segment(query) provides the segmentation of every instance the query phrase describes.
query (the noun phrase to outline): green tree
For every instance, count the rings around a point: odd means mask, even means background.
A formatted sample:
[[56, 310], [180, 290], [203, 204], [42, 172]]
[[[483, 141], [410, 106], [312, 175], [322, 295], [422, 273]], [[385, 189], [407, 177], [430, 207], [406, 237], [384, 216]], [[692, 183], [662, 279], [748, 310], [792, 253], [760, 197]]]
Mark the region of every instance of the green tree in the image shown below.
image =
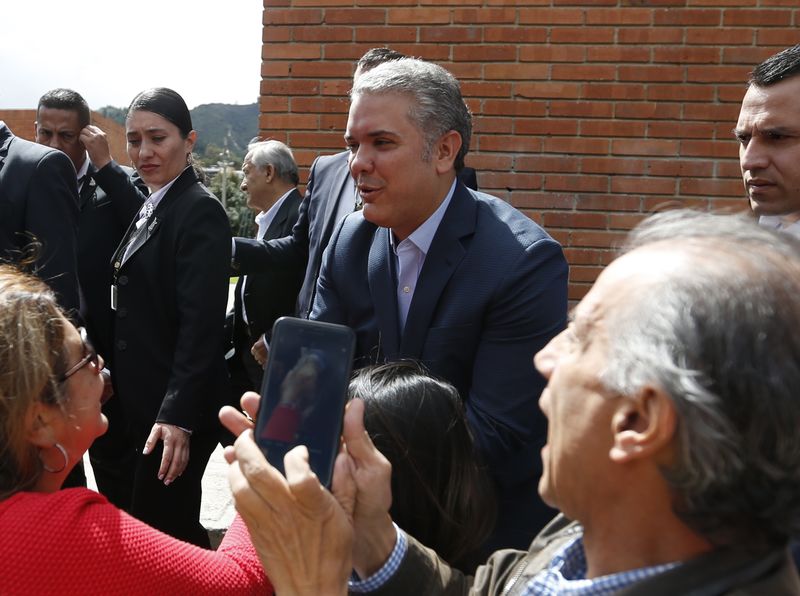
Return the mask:
[[227, 176], [223, 176], [223, 172], [219, 172], [210, 180], [209, 189], [221, 202], [223, 179], [225, 179], [226, 210], [233, 235], [237, 236], [252, 237], [255, 229], [254, 218], [254, 213], [246, 204], [247, 196], [239, 189], [240, 179], [238, 172], [228, 171]]

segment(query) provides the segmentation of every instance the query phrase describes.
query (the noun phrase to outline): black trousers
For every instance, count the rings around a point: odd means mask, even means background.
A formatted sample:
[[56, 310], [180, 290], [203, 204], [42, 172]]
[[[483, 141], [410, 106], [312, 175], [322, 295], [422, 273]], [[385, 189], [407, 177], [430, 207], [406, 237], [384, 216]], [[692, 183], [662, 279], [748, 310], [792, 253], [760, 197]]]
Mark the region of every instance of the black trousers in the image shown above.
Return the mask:
[[121, 509], [130, 512], [131, 500], [133, 489], [133, 475], [131, 471], [136, 463], [137, 451], [129, 432], [127, 420], [123, 410], [121, 401], [118, 396], [113, 396], [102, 408], [109, 422], [108, 432], [96, 439], [89, 449], [90, 460], [98, 490], [102, 494], [112, 503]]
[[158, 472], [160, 465], [163, 447], [163, 441], [158, 441], [155, 449], [148, 455], [140, 454], [148, 435], [140, 436], [136, 445], [136, 456], [131, 474], [133, 481], [133, 489], [130, 512], [133, 516], [174, 537], [204, 548], [211, 548], [207, 532], [200, 522], [200, 516], [202, 489], [201, 482], [208, 461], [218, 442], [218, 436], [216, 432], [201, 431], [193, 433], [190, 440], [190, 454], [189, 463], [183, 473], [168, 486], [158, 479]]
[[[230, 393], [227, 403], [240, 410], [240, 400], [243, 393], [247, 391], [260, 392], [264, 370], [253, 357], [250, 350], [254, 341], [248, 337], [238, 342], [234, 354], [226, 361], [230, 378]], [[219, 441], [225, 446], [232, 445], [236, 437], [222, 427]]]

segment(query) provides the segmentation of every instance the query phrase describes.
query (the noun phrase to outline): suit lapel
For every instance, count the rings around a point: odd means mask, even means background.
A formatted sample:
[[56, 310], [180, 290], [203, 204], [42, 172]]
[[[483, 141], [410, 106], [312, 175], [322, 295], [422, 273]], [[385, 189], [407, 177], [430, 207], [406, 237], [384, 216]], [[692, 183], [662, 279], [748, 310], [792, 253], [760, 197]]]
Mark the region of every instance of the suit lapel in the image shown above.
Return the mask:
[[326, 246], [336, 223], [338, 223], [336, 215], [339, 211], [339, 207], [342, 202], [348, 203], [352, 206], [351, 211], [355, 208], [355, 188], [353, 180], [351, 176], [347, 162], [345, 162], [344, 167], [341, 167], [334, 177], [330, 187], [332, 191], [325, 206], [325, 215], [322, 221], [325, 224], [321, 235], [322, 245]]
[[291, 210], [291, 203], [295, 195], [299, 195], [299, 192], [295, 189], [285, 198], [272, 221], [265, 232], [264, 238], [269, 239], [276, 238], [285, 225]]
[[95, 194], [97, 185], [93, 177], [96, 170], [90, 162], [87, 170], [82, 187], [81, 187], [79, 195], [79, 207], [82, 212], [89, 204], [94, 194]]
[[396, 285], [388, 234], [389, 229], [377, 227], [375, 231], [368, 258], [368, 283], [378, 325], [380, 341], [380, 348], [386, 358], [391, 359], [397, 356], [399, 348], [399, 325], [397, 309]]
[[402, 335], [400, 351], [404, 357], [417, 358], [421, 356], [428, 330], [432, 325], [433, 317], [443, 292], [453, 274], [465, 256], [466, 250], [462, 239], [474, 233], [477, 207], [475, 201], [462, 185], [458, 184], [450, 203], [432, 241], [416, 286]]

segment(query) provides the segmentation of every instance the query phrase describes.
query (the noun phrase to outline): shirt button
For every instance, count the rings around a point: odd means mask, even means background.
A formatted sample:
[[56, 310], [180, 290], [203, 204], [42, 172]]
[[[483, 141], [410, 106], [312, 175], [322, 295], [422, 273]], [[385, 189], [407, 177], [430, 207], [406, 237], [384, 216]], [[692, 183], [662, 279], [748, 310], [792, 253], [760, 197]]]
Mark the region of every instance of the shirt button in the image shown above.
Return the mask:
[[405, 293], [409, 293], [411, 291], [410, 287], [406, 286], [403, 288], [403, 292]]
[[124, 286], [127, 285], [128, 281], [128, 279], [126, 275], [123, 275], [118, 278], [118, 283], [120, 286]]
[[118, 340], [117, 343], [117, 348], [121, 351], [125, 351], [127, 348], [127, 342], [124, 340]]

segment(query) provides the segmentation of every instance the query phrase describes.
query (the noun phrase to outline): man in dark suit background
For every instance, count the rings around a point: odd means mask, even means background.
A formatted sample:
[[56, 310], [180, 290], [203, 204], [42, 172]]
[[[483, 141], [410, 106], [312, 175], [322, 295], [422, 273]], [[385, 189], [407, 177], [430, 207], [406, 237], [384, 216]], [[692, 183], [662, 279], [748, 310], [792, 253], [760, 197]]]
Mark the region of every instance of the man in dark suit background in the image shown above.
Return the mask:
[[[107, 368], [113, 370], [112, 329], [113, 319], [110, 302], [111, 258], [129, 225], [145, 200], [147, 188], [138, 178], [132, 179], [133, 169], [120, 166], [112, 160], [104, 131], [90, 124], [90, 107], [81, 95], [70, 89], [58, 88], [44, 93], [38, 102], [35, 129], [35, 142], [61, 151], [69, 157], [77, 174], [78, 198], [77, 270], [81, 293], [81, 319], [96, 350], [103, 355]], [[131, 478], [120, 471], [126, 468], [121, 464], [134, 456], [129, 447], [130, 442], [122, 439], [125, 432], [125, 418], [118, 399], [111, 399], [102, 408], [109, 421], [109, 431], [95, 441], [89, 451], [98, 489], [119, 508], [128, 509], [131, 491]], [[64, 486], [86, 485], [82, 466], [75, 466]]]
[[532, 465], [545, 441], [545, 421], [536, 404], [545, 382], [531, 365], [531, 357], [562, 329], [566, 323], [568, 269], [560, 246], [535, 223], [502, 200], [469, 190], [456, 178], [469, 146], [472, 121], [455, 78], [439, 66], [419, 60], [407, 59], [385, 63], [358, 77], [354, 85], [345, 139], [350, 151], [350, 170], [363, 203], [363, 210], [347, 216], [336, 228], [325, 254], [311, 318], [349, 325], [357, 333], [357, 366], [371, 362], [409, 358], [421, 360], [433, 374], [451, 382], [460, 392], [479, 453], [495, 478], [500, 505], [497, 528], [486, 548], [526, 547], [534, 535], [553, 515], [536, 494], [540, 469]]
[[[0, 121], [0, 260], [24, 265], [48, 283], [56, 293], [60, 306], [69, 314], [76, 314], [79, 307], [79, 293], [76, 258], [78, 208], [74, 169], [68, 158], [62, 153], [16, 137], [4, 122]], [[41, 244], [36, 253], [29, 252], [31, 241]]]
[[[264, 335], [269, 339], [274, 321], [280, 316], [292, 314], [302, 281], [301, 270], [290, 268], [275, 268], [263, 273], [240, 276], [235, 288], [233, 309], [228, 313], [227, 324], [232, 335], [233, 354], [229, 354], [227, 361], [231, 376], [232, 404], [238, 404], [243, 392], [249, 390], [260, 391], [263, 369], [250, 352], [253, 344]], [[296, 187], [299, 182], [298, 169], [291, 150], [282, 142], [274, 139], [250, 145], [242, 167], [244, 177], [240, 187], [247, 195], [247, 205], [256, 212], [255, 221], [258, 226], [256, 241], [287, 237], [296, 222], [302, 197]]]

